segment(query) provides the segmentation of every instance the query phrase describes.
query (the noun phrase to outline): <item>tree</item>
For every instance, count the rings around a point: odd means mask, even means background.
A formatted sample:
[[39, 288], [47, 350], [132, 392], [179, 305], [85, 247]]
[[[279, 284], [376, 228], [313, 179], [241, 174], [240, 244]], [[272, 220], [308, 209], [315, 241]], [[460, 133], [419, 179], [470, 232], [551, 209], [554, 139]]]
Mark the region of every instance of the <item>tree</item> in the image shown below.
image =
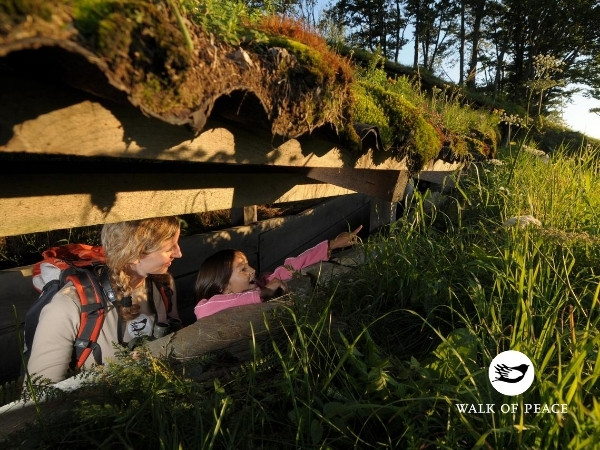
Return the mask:
[[330, 8], [326, 9], [324, 13], [328, 21], [336, 23], [343, 27], [346, 31], [346, 37], [350, 45], [366, 49], [374, 52], [379, 49], [387, 58], [397, 61], [399, 52], [402, 47], [406, 42], [401, 31], [406, 27], [406, 20], [402, 15], [401, 0], [390, 1], [386, 0], [342, 0], [337, 2]]
[[473, 0], [467, 3], [471, 12], [472, 22], [472, 27], [470, 35], [471, 37], [471, 54], [469, 64], [468, 73], [465, 84], [471, 88], [475, 88], [476, 82], [477, 68], [479, 61], [481, 33], [482, 33], [481, 27], [485, 12], [486, 0]]
[[600, 2], [595, 0], [339, 0], [328, 11], [329, 17], [342, 28], [350, 44], [374, 51], [378, 49], [388, 58], [397, 61], [400, 49], [406, 44], [405, 34], [409, 24], [414, 34], [413, 66], [417, 68], [421, 65], [433, 71], [442, 67], [441, 62], [456, 57], [457, 50], [459, 62], [459, 81], [472, 89], [479, 89], [484, 76], [484, 88], [526, 106], [536, 75], [535, 60], [542, 54], [561, 62], [562, 71], [553, 73], [544, 81], [546, 88], [536, 93], [537, 111], [544, 112], [551, 108], [556, 100], [568, 93], [566, 86], [576, 83], [589, 85], [588, 95], [600, 97], [600, 14]]
[[[600, 47], [600, 35], [597, 24], [600, 19], [600, 6], [596, 0], [559, 0], [550, 3], [542, 0], [506, 0], [509, 22], [513, 27], [510, 42], [511, 63], [508, 67], [508, 94], [515, 100], [526, 98], [527, 81], [535, 78], [535, 58], [541, 55], [549, 55], [563, 63], [562, 72], [556, 74], [555, 81], [563, 80], [564, 84], [582, 82], [596, 84], [600, 70], [596, 55]], [[545, 91], [544, 102], [549, 103], [555, 97], [562, 94], [563, 88], [558, 84], [554, 87]]]
[[426, 17], [426, 28], [422, 30], [423, 34], [420, 39], [423, 52], [423, 66], [433, 73], [435, 67], [441, 67], [441, 61], [449, 56], [454, 49], [459, 24], [457, 20], [460, 5], [453, 0], [439, 0], [431, 3], [428, 13], [431, 17]]

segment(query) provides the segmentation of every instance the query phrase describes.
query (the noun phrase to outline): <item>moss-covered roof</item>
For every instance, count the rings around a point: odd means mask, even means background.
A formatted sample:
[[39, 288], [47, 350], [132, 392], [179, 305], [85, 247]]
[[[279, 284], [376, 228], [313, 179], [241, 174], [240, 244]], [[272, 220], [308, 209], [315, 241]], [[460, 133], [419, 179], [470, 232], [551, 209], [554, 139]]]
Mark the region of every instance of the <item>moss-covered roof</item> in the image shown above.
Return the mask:
[[[443, 146], [457, 141], [426, 118], [403, 98], [378, 86], [358, 82], [349, 60], [329, 50], [324, 40], [291, 20], [276, 17], [262, 16], [251, 23], [243, 18], [238, 22], [235, 33], [222, 23], [214, 29], [207, 25], [205, 10], [184, 9], [176, 1], [102, 0], [9, 0], [0, 5], [0, 57], [7, 57], [23, 66], [42, 59], [47, 70], [73, 86], [101, 97], [119, 101], [127, 101], [148, 115], [176, 125], [188, 125], [197, 132], [202, 131], [209, 116], [216, 113], [229, 119], [242, 120], [267, 129], [274, 135], [289, 138], [301, 136], [324, 126], [330, 126], [349, 148], [361, 148], [355, 124], [361, 122], [370, 123], [389, 136], [381, 141], [396, 158], [407, 156], [412, 159], [411, 168], [417, 170], [442, 150]], [[377, 114], [386, 116], [377, 120]]]
[[[13, 51], [47, 47], [61, 48], [65, 51], [53, 62], [61, 73], [68, 74], [70, 82], [96, 94], [115, 97], [115, 90], [125, 93], [130, 102], [148, 114], [174, 124], [188, 124], [201, 131], [218, 98], [237, 92], [252, 93], [259, 104], [274, 134], [291, 137], [300, 135], [327, 122], [338, 122], [348, 97], [349, 75], [336, 70], [318, 71], [309, 66], [307, 57], [301, 63], [297, 55], [280, 46], [271, 46], [260, 53], [229, 44], [207, 33], [173, 6], [176, 2], [98, 1], [44, 1], [9, 2], [0, 8], [0, 57]], [[91, 86], [86, 83], [86, 72], [69, 74], [74, 58], [82, 58], [105, 75], [108, 86]]]

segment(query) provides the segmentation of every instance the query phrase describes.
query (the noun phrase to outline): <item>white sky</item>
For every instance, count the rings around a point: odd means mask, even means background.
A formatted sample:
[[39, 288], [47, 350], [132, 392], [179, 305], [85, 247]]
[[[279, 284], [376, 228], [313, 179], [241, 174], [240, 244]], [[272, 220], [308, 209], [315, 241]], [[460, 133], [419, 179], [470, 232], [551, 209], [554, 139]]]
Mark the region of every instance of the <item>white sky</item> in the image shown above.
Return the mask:
[[600, 108], [600, 100], [594, 99], [588, 99], [578, 94], [572, 98], [572, 102], [566, 106], [563, 114], [563, 118], [567, 125], [572, 129], [583, 133], [591, 137], [600, 139], [600, 115], [593, 113], [589, 113], [589, 109], [594, 108]]

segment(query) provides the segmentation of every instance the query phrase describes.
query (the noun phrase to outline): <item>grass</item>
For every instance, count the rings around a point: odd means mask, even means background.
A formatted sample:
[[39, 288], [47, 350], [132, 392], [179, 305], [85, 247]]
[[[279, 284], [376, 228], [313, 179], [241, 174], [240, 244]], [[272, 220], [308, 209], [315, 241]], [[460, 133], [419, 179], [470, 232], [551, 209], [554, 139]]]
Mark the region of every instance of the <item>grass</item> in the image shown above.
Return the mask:
[[[288, 309], [284, 337], [254, 344], [253, 359], [222, 377], [200, 382], [191, 375], [218, 363], [218, 355], [210, 355], [182, 366], [146, 356], [136, 363], [124, 355], [124, 363], [106, 367], [98, 385], [86, 399], [77, 401], [66, 417], [56, 416], [44, 425], [10, 437], [9, 443], [77, 447], [84, 438], [99, 445], [136, 446], [151, 448], [424, 448], [588, 448], [600, 440], [598, 391], [600, 327], [597, 228], [596, 195], [597, 149], [583, 149], [574, 158], [558, 153], [546, 164], [526, 152], [514, 148], [501, 151], [502, 165], [473, 165], [458, 181], [458, 187], [445, 203], [434, 204], [430, 193], [415, 194], [400, 221], [363, 245], [367, 261], [349, 277], [320, 285], [304, 305]], [[537, 374], [531, 389], [518, 396], [508, 397], [495, 392], [486, 376], [490, 362], [499, 352], [509, 349], [520, 350], [531, 358]], [[503, 227], [508, 217], [530, 213], [542, 220], [542, 227]], [[525, 413], [526, 404], [566, 405], [567, 412]], [[495, 404], [491, 413], [459, 412], [457, 404]], [[515, 412], [501, 409], [501, 405], [517, 404]]]
[[411, 80], [409, 76], [391, 76], [381, 67], [382, 61], [376, 54], [371, 57], [368, 66], [357, 70], [357, 82], [353, 87], [354, 94], [353, 113], [358, 122], [377, 125], [385, 148], [394, 152], [409, 153], [417, 169], [437, 156], [442, 148], [450, 150], [456, 156], [468, 159], [471, 155], [491, 157], [496, 154], [498, 142], [500, 137], [498, 129], [501, 117], [496, 113], [474, 108], [466, 101], [460, 88], [446, 85], [442, 88], [434, 87], [429, 90], [423, 89], [418, 81]]

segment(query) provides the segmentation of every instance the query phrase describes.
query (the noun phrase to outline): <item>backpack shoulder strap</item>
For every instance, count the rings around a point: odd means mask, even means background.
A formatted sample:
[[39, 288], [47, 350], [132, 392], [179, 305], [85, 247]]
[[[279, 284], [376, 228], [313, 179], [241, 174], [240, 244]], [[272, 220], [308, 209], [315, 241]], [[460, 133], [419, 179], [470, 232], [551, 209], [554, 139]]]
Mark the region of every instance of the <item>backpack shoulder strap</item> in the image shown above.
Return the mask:
[[78, 369], [82, 367], [87, 358], [92, 354], [96, 363], [102, 365], [102, 353], [97, 341], [104, 322], [107, 303], [105, 299], [100, 285], [95, 274], [91, 270], [83, 269], [75, 269], [65, 277], [65, 281], [71, 281], [74, 285], [81, 303], [81, 311], [80, 324], [74, 346], [74, 357], [72, 365], [74, 369]]
[[172, 300], [174, 293], [170, 283], [170, 278], [162, 276], [155, 277], [150, 277], [154, 286], [156, 287], [160, 294], [166, 310], [167, 315], [171, 312], [172, 308]]

